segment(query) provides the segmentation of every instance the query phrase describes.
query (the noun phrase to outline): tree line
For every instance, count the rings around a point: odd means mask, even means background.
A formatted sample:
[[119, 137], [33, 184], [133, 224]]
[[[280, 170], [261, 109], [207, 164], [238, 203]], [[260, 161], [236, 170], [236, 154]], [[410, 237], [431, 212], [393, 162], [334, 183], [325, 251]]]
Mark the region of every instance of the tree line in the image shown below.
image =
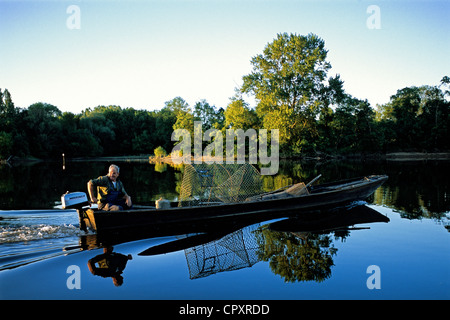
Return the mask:
[[[194, 121], [202, 121], [204, 131], [213, 128], [220, 130], [233, 129], [279, 129], [280, 153], [285, 156], [364, 154], [384, 153], [398, 151], [412, 151], [425, 152], [450, 151], [450, 102], [446, 99], [450, 94], [450, 77], [444, 76], [438, 85], [427, 85], [402, 88], [392, 95], [388, 103], [373, 108], [368, 101], [357, 98], [345, 92], [340, 75], [328, 76], [331, 65], [328, 61], [324, 41], [315, 34], [301, 35], [283, 33], [267, 44], [262, 53], [250, 59], [253, 68], [250, 74], [243, 76], [243, 82], [225, 108], [218, 108], [202, 99], [191, 106], [181, 97], [176, 97], [169, 101], [159, 110], [152, 111], [116, 106], [100, 106], [86, 109], [79, 114], [61, 112], [57, 106], [41, 102], [35, 103], [26, 108], [15, 108], [9, 89], [0, 90], [0, 158], [4, 159], [12, 155], [20, 157], [52, 158], [59, 157], [63, 153], [69, 157], [84, 157], [152, 154], [155, 148], [160, 147], [170, 152], [174, 146], [170, 136], [174, 129], [183, 128], [193, 132]], [[256, 105], [250, 106], [245, 97], [252, 96]]]

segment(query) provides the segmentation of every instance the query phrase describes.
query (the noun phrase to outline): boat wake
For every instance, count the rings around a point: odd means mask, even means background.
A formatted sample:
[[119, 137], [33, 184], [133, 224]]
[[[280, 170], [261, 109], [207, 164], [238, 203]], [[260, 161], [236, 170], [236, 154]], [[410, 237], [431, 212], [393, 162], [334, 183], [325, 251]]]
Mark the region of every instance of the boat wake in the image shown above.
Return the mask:
[[70, 224], [58, 226], [54, 225], [38, 224], [40, 225], [24, 225], [16, 227], [10, 226], [0, 227], [0, 243], [5, 243], [24, 242], [36, 240], [61, 238], [75, 236], [80, 235], [81, 233], [78, 227]]
[[20, 210], [16, 211], [0, 211], [0, 243], [9, 243], [67, 237], [75, 236], [81, 234], [78, 225], [76, 212], [59, 210]]
[[19, 210], [17, 211], [0, 211], [0, 270], [9, 269], [24, 265], [51, 257], [68, 253], [63, 251], [62, 248], [68, 245], [78, 244], [79, 236], [85, 234], [79, 228], [77, 218], [74, 212], [58, 210]]

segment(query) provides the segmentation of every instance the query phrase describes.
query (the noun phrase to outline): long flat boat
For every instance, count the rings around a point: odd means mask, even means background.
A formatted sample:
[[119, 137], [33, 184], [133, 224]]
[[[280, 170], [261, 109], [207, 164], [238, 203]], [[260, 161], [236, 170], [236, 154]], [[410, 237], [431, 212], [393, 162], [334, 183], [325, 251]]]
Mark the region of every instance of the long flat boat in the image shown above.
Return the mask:
[[334, 208], [356, 201], [366, 199], [389, 178], [385, 175], [373, 175], [313, 186], [305, 185], [306, 191], [300, 195], [277, 198], [271, 197], [262, 197], [258, 199], [253, 198], [249, 201], [230, 203], [217, 203], [205, 206], [173, 207], [165, 209], [147, 208], [117, 211], [103, 211], [86, 208], [77, 209], [80, 220], [80, 228], [84, 230], [91, 229], [99, 234], [106, 233], [118, 233], [125, 232], [129, 233], [159, 231], [166, 229], [172, 230], [189, 226], [189, 231], [206, 232], [215, 227], [219, 229], [225, 225], [229, 226], [245, 219], [253, 220], [256, 222], [292, 214], [300, 214], [304, 212]]

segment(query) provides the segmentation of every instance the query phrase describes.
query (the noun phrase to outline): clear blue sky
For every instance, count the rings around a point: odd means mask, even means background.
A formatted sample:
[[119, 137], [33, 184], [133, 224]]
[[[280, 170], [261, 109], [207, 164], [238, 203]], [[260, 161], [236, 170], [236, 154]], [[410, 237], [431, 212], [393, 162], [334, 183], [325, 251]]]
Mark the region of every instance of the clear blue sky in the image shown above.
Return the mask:
[[[408, 86], [437, 85], [444, 75], [450, 75], [450, 1], [364, 0], [302, 0], [279, 0], [273, 1], [251, 0], [229, 1], [224, 0], [84, 1], [14, 1], [0, 0], [0, 88], [7, 88], [11, 93], [16, 106], [24, 108], [35, 102], [46, 102], [56, 105], [60, 110], [78, 113], [89, 107], [113, 104], [137, 109], [160, 110], [165, 102], [179, 95], [191, 105], [203, 98], [216, 107], [226, 107], [236, 87], [241, 84], [242, 77], [251, 71], [250, 58], [262, 52], [266, 44], [283, 32], [302, 34], [314, 33], [323, 39], [329, 52], [328, 59], [332, 66], [329, 77], [339, 73], [344, 81], [346, 91], [357, 98], [369, 100], [373, 107], [378, 103], [386, 103], [397, 90]], [[70, 5], [77, 5], [80, 10], [79, 29], [69, 29], [66, 22], [73, 14], [65, 12]], [[373, 15], [366, 10], [371, 5], [378, 5], [380, 29], [369, 29], [366, 23]]]

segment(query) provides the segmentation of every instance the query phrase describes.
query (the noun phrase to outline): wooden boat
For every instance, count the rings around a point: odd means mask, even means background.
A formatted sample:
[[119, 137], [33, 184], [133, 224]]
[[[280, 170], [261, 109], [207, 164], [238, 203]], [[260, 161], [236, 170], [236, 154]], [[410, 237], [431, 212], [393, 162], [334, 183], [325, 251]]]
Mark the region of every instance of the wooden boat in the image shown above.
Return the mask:
[[101, 211], [88, 208], [77, 209], [80, 220], [80, 228], [84, 230], [91, 229], [99, 234], [106, 233], [124, 233], [135, 234], [139, 232], [161, 232], [168, 229], [173, 231], [178, 228], [188, 228], [189, 232], [205, 232], [214, 228], [229, 227], [244, 219], [262, 221], [276, 217], [282, 217], [292, 213], [297, 214], [318, 210], [333, 208], [355, 201], [367, 199], [374, 191], [389, 178], [384, 175], [374, 175], [365, 177], [352, 179], [312, 186], [312, 182], [305, 186], [307, 192], [301, 192], [299, 196], [268, 197], [264, 195], [258, 199], [254, 197], [249, 201], [233, 203], [216, 203], [208, 206], [172, 207], [165, 209], [147, 208], [119, 211]]

